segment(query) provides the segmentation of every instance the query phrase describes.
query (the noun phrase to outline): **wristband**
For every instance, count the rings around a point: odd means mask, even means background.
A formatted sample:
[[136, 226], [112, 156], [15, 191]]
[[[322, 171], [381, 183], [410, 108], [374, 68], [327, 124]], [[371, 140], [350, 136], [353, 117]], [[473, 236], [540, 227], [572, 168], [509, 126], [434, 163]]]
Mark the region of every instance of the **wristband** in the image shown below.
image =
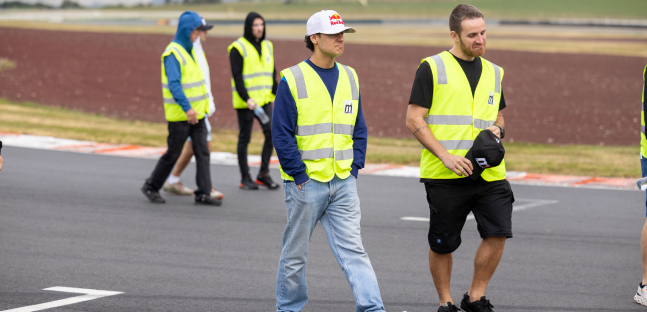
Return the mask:
[[505, 132], [504, 128], [498, 125], [494, 125], [500, 129], [500, 136], [502, 140], [505, 136]]

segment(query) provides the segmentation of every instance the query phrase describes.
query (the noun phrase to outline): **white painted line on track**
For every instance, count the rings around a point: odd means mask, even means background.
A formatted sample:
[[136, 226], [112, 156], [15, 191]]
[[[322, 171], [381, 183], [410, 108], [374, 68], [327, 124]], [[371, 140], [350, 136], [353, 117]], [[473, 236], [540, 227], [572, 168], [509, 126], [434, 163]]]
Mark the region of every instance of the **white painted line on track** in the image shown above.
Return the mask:
[[406, 221], [420, 221], [427, 222], [431, 219], [428, 218], [418, 217], [402, 217], [401, 220]]
[[[518, 205], [520, 204], [513, 204], [513, 211], [519, 211], [524, 210], [535, 207], [554, 204], [559, 202], [556, 200], [550, 200], [528, 199], [519, 199], [515, 202], [529, 202], [524, 204]], [[401, 218], [402, 221], [410, 221], [429, 222], [430, 220], [429, 218], [419, 217], [412, 217], [409, 216]], [[465, 220], [472, 220], [475, 218], [471, 212]]]
[[27, 312], [38, 311], [73, 304], [115, 295], [122, 294], [123, 292], [100, 290], [86, 289], [66, 287], [56, 286], [58, 287], [54, 287], [43, 289], [44, 290], [83, 294], [85, 295], [64, 299], [58, 300], [40, 304], [7, 310], [1, 311], [0, 312]]

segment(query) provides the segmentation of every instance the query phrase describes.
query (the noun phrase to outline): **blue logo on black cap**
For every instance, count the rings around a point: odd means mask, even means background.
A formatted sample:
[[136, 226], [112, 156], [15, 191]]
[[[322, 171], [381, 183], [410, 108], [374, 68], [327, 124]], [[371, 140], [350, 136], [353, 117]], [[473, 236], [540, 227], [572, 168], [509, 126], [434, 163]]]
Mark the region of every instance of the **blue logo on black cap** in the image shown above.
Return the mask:
[[440, 244], [441, 243], [441, 239], [437, 239], [437, 243]]

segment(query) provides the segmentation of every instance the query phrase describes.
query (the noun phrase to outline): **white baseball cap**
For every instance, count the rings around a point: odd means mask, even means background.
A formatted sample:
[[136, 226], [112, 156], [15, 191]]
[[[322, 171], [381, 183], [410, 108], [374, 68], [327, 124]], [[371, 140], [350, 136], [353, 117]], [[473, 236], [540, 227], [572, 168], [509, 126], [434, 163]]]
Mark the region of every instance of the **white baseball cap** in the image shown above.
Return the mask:
[[309, 18], [307, 22], [307, 31], [306, 36], [308, 36], [319, 33], [324, 34], [337, 34], [342, 32], [347, 33], [355, 33], [356, 31], [354, 28], [345, 26], [343, 21], [340, 15], [336, 11], [330, 10], [323, 10], [316, 13]]

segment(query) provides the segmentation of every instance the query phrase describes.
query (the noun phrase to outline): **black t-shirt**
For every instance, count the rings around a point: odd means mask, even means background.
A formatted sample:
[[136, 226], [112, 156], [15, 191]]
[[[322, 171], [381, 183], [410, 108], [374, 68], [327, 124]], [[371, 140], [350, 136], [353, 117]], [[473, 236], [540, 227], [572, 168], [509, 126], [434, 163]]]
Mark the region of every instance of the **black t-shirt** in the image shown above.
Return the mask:
[[[418, 67], [413, 84], [409, 102], [426, 108], [431, 108], [433, 96], [433, 75], [430, 66], [427, 62], [424, 62]], [[471, 88], [473, 97], [482, 72], [482, 62], [479, 56], [472, 61], [466, 61], [453, 56], [461, 66], [467, 78]], [[451, 179], [425, 179], [421, 178], [420, 182], [431, 183], [468, 184], [473, 183], [475, 181], [467, 178]], [[503, 91], [501, 91], [501, 98], [499, 104], [499, 111], [503, 110], [506, 106]]]
[[[431, 108], [433, 95], [433, 75], [431, 71], [430, 66], [427, 62], [423, 62], [417, 70], [412, 88], [409, 102], [426, 108]], [[482, 63], [480, 57], [476, 57], [473, 61], [466, 61], [453, 56], [461, 66], [470, 84], [472, 95], [474, 95], [477, 86], [482, 72]], [[499, 104], [499, 111], [506, 107], [503, 91], [501, 91], [501, 98]]]

